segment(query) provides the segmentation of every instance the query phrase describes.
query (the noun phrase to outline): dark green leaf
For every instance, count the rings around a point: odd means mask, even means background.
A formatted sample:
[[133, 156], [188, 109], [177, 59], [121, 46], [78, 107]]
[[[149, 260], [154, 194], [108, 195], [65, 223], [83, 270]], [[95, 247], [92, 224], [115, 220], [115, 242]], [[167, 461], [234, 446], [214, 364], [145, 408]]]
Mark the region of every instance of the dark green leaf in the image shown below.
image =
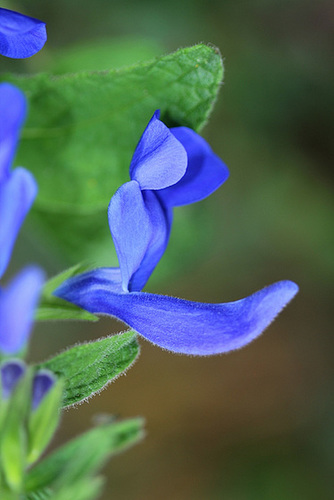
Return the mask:
[[139, 346], [136, 339], [136, 333], [130, 330], [126, 332], [89, 343], [77, 345], [69, 349], [49, 360], [41, 364], [38, 368], [45, 368], [50, 370], [65, 380], [63, 407], [77, 403], [89, 397], [100, 390], [113, 379], [118, 376], [132, 365], [139, 353]]

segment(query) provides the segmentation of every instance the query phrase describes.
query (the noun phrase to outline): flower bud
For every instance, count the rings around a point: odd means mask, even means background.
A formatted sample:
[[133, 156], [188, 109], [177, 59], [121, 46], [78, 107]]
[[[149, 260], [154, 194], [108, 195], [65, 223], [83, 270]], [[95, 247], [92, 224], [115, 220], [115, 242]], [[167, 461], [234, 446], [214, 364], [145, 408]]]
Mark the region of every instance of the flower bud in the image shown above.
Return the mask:
[[3, 400], [8, 400], [11, 394], [17, 385], [17, 384], [24, 373], [26, 368], [24, 363], [19, 360], [11, 360], [2, 364], [0, 368], [1, 384], [1, 394]]
[[47, 370], [41, 370], [35, 374], [32, 385], [31, 409], [28, 424], [28, 446], [27, 463], [31, 464], [37, 460], [43, 452], [50, 441], [57, 427], [59, 420], [59, 410], [61, 406], [63, 388], [63, 384], [61, 380], [57, 380], [54, 374]]

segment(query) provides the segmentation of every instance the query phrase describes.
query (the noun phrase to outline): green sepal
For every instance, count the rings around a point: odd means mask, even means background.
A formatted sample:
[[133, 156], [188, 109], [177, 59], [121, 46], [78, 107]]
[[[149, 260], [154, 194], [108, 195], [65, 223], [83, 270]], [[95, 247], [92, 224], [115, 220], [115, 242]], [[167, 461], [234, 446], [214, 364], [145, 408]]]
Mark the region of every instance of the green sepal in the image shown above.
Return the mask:
[[36, 461], [41, 455], [49, 443], [58, 425], [60, 417], [60, 410], [62, 403], [63, 389], [64, 385], [63, 381], [59, 379], [44, 397], [36, 409], [31, 409], [28, 422], [28, 442], [27, 465], [30, 465]]
[[1, 466], [5, 480], [11, 490], [15, 492], [21, 492], [25, 469], [27, 444], [26, 439], [26, 431], [25, 427], [28, 413], [30, 409], [31, 399], [32, 375], [32, 371], [28, 368], [18, 383], [10, 397], [6, 414], [2, 424], [0, 439], [0, 450]]
[[27, 492], [35, 492], [42, 491], [46, 489], [56, 492], [73, 485], [81, 481], [83, 477], [93, 476], [103, 465], [108, 458], [136, 443], [143, 437], [143, 421], [140, 417], [116, 422], [108, 423], [95, 428], [80, 436], [65, 445], [54, 452], [39, 463], [28, 472], [26, 479], [25, 488]]
[[53, 277], [45, 283], [42, 292], [38, 309], [37, 308], [35, 319], [38, 320], [67, 320], [71, 319], [80, 320], [98, 321], [98, 317], [88, 312], [73, 304], [59, 298], [53, 295], [54, 290], [65, 280], [90, 269], [90, 266], [79, 264], [68, 269]]
[[47, 361], [40, 364], [38, 368], [44, 368], [53, 372], [64, 380], [64, 392], [63, 407], [75, 404], [89, 397], [103, 389], [103, 387], [126, 370], [132, 365], [139, 354], [140, 350], [136, 332], [130, 330], [126, 332], [108, 337], [92, 342], [77, 345], [68, 349]]
[[[6, 418], [7, 413], [10, 403], [10, 398], [7, 399], [3, 399], [3, 397], [1, 397], [1, 386], [0, 389], [0, 440], [1, 442], [1, 437], [3, 426], [3, 424]], [[0, 381], [1, 383], [1, 379]]]

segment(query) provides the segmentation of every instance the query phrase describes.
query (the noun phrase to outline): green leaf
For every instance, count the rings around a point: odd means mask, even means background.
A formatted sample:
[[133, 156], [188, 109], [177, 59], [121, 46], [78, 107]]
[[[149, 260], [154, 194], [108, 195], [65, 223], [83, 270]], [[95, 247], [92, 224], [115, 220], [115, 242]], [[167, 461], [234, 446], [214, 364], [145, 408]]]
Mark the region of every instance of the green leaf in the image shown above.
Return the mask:
[[26, 445], [25, 422], [30, 409], [31, 397], [32, 374], [30, 370], [26, 370], [25, 374], [20, 379], [14, 391], [11, 395], [6, 414], [1, 426], [0, 443], [0, 474], [2, 472], [10, 489], [18, 493], [21, 492], [22, 481], [23, 481], [26, 462]]
[[83, 478], [73, 484], [67, 484], [58, 491], [52, 494], [49, 500], [92, 500], [96, 499], [101, 492], [104, 482], [102, 478], [99, 477], [95, 478]]
[[52, 278], [44, 285], [39, 306], [36, 312], [35, 320], [55, 320], [59, 319], [66, 320], [72, 319], [81, 320], [98, 321], [98, 317], [86, 311], [75, 305], [54, 296], [53, 292], [61, 283], [67, 279], [83, 272], [87, 271], [90, 267], [78, 264]]
[[[18, 494], [7, 490], [6, 491], [4, 490], [0, 487], [0, 496], [1, 500], [18, 500]], [[41, 499], [37, 499], [36, 497], [36, 500], [43, 500]]]
[[96, 71], [107, 70], [113, 68], [118, 68], [135, 64], [139, 61], [147, 60], [159, 56], [162, 50], [157, 41], [152, 39], [128, 36], [119, 38], [92, 40], [88, 42], [83, 41], [66, 47], [66, 50], [62, 49], [49, 51], [46, 63], [46, 71], [57, 74], [72, 73], [80, 71]]
[[45, 368], [52, 371], [58, 376], [64, 378], [64, 396], [63, 407], [75, 404], [91, 396], [95, 393], [101, 390], [112, 380], [118, 376], [132, 365], [139, 353], [140, 349], [136, 339], [136, 333], [130, 330], [126, 332], [89, 343], [77, 345], [69, 349], [49, 360], [39, 365], [39, 368]]
[[24, 496], [24, 499], [27, 500], [47, 500], [52, 499], [53, 492], [49, 489], [43, 489], [45, 490], [40, 490], [37, 492], [32, 492]]
[[[30, 493], [25, 496], [25, 500], [92, 500], [97, 498], [102, 489], [104, 481], [101, 477], [94, 478], [88, 477], [90, 478], [84, 478], [78, 481], [73, 484], [69, 484], [55, 491], [54, 489], [49, 488]], [[12, 500], [18, 500], [16, 498]]]
[[148, 121], [156, 109], [161, 109], [161, 117], [169, 125], [186, 125], [198, 131], [205, 124], [211, 111], [222, 80], [223, 71], [221, 58], [217, 49], [203, 44], [179, 50], [172, 54], [144, 63], [125, 68], [100, 72], [71, 74], [59, 77], [42, 74], [26, 77], [3, 75], [2, 79], [13, 83], [24, 90], [29, 100], [29, 116], [24, 129], [16, 163], [23, 165], [35, 174], [39, 187], [39, 192], [33, 211], [35, 219], [45, 230], [54, 246], [64, 250], [72, 260], [87, 257], [87, 251], [91, 251], [89, 243], [110, 238], [106, 221], [106, 210], [111, 197], [119, 186], [129, 179], [128, 172], [130, 161], [136, 145]]
[[109, 423], [95, 428], [91, 430], [60, 448], [34, 467], [27, 475], [26, 484], [26, 491], [38, 491], [46, 488], [50, 488], [55, 491], [68, 485], [73, 485], [82, 478], [96, 473], [103, 465], [107, 459], [116, 453], [120, 452], [139, 441], [143, 436], [143, 420], [138, 418]]
[[186, 125], [198, 130], [206, 121], [221, 82], [222, 74], [221, 58], [214, 48], [202, 45], [182, 49], [170, 55], [124, 69], [90, 73], [86, 72], [56, 77], [44, 74], [27, 77], [6, 77], [25, 91], [30, 105], [28, 120], [24, 129], [17, 161], [31, 170], [36, 176], [40, 189], [36, 204], [47, 211], [89, 213], [106, 209], [111, 195], [128, 177], [128, 169], [134, 149], [150, 117], [157, 108], [161, 109], [163, 119], [170, 123]]

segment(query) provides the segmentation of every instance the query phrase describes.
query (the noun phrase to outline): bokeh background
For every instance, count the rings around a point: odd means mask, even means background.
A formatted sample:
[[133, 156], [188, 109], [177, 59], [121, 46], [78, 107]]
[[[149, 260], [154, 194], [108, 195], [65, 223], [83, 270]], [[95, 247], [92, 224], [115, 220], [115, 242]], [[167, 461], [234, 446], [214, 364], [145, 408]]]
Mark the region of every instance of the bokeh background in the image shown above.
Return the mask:
[[[1, 61], [3, 69], [17, 72], [50, 70], [58, 73], [83, 69], [103, 69], [158, 55], [200, 42], [210, 42], [219, 47], [225, 63], [225, 79], [214, 112], [202, 133], [231, 169], [228, 182], [206, 201], [178, 210], [169, 247], [151, 280], [148, 290], [200, 301], [218, 302], [235, 300], [280, 279], [292, 279], [300, 285], [300, 293], [262, 337], [241, 351], [210, 358], [178, 357], [140, 340], [143, 350], [135, 367], [90, 402], [65, 412], [56, 441], [61, 443], [88, 428], [96, 415], [110, 413], [125, 417], [139, 415], [145, 416], [147, 435], [143, 443], [112, 460], [105, 469], [107, 480], [103, 499], [250, 500], [332, 499], [333, 483], [334, 435], [332, 294], [333, 290], [333, 120], [333, 53], [334, 4], [329, 0], [283, 0], [122, 0], [3, 1], [1, 5], [46, 20], [49, 39], [45, 50], [28, 61]], [[79, 323], [41, 324], [36, 327], [31, 349], [31, 360], [40, 360], [73, 343], [121, 331], [122, 324], [104, 318], [98, 324], [86, 325]], [[20, 236], [11, 270], [30, 260], [42, 262], [51, 275], [64, 267], [62, 257], [29, 230]], [[116, 43], [124, 52], [124, 58], [112, 53]], [[137, 49], [128, 54], [135, 39]]]

